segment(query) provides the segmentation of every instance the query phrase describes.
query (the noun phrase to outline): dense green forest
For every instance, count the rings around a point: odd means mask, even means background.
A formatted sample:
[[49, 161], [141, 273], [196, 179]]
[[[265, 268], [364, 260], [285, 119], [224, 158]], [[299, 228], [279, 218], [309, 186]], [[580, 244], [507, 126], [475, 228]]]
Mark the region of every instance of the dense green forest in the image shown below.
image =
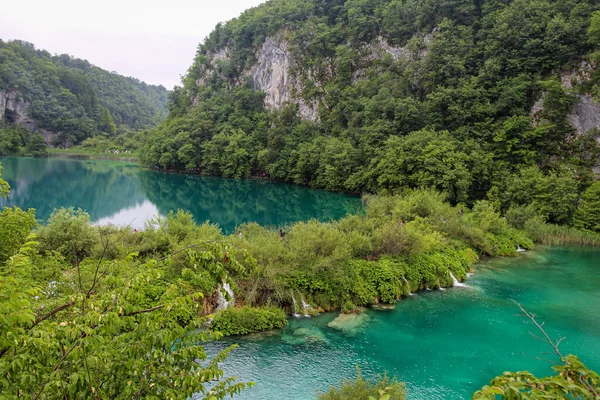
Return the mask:
[[[32, 135], [34, 139], [21, 135], [22, 129], [43, 130], [52, 134], [51, 145], [61, 146], [79, 143], [87, 138], [102, 135], [110, 137], [127, 131], [155, 127], [166, 115], [166, 106], [168, 91], [162, 86], [148, 85], [140, 81], [103, 70], [86, 61], [66, 55], [52, 55], [46, 51], [36, 49], [32, 44], [20, 41], [0, 42], [0, 93], [3, 97], [1, 105], [5, 106], [5, 98], [16, 105], [17, 111], [6, 105], [1, 114], [4, 120], [0, 122], [0, 154], [23, 154], [40, 155], [29, 149], [19, 152], [19, 148], [36, 147], [40, 142], [40, 135]], [[16, 124], [24, 125], [13, 129], [5, 128]]]
[[[396, 192], [405, 188], [432, 187], [444, 192], [453, 204], [489, 198], [502, 213], [512, 206], [531, 205], [551, 222], [571, 224], [579, 195], [593, 182], [593, 167], [598, 161], [597, 130], [577, 133], [566, 119], [581, 94], [598, 95], [600, 74], [595, 68], [600, 42], [600, 16], [597, 2], [583, 0], [537, 1], [405, 0], [292, 1], [272, 0], [217, 28], [199, 47], [196, 57], [182, 85], [172, 93], [168, 118], [153, 131], [141, 150], [144, 164], [154, 167], [196, 170], [229, 177], [262, 176], [334, 190], [362, 192]], [[299, 83], [291, 89], [291, 96], [317, 106], [318, 114], [314, 121], [300, 118], [299, 106], [293, 102], [278, 109], [264, 107], [265, 96], [252, 81], [251, 70], [267, 37], [288, 45], [291, 60], [290, 75]], [[384, 45], [399, 48], [403, 56], [373, 52]], [[574, 74], [568, 85], [561, 81], [562, 73], [581, 70], [582, 66], [593, 66]]]

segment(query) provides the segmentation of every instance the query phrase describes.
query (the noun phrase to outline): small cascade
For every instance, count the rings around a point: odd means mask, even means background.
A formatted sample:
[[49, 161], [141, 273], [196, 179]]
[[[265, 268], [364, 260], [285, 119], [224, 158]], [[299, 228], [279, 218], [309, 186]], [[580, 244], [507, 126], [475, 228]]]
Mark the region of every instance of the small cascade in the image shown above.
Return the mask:
[[409, 295], [412, 296], [413, 294], [414, 293], [410, 292], [410, 285], [405, 276], [403, 276], [403, 280], [408, 288], [409, 292]]
[[301, 295], [301, 301], [303, 313], [304, 318], [305, 317], [310, 317], [309, 312], [312, 308], [310, 305], [311, 304], [306, 303], [303, 297]]
[[298, 317], [302, 316], [298, 313], [298, 308], [296, 300], [294, 296], [294, 294], [292, 290], [291, 292], [291, 296], [293, 304], [293, 317]]
[[458, 287], [465, 287], [466, 285], [458, 281], [454, 275], [453, 276], [452, 272], [449, 272], [451, 277], [453, 281], [453, 286]]
[[439, 281], [439, 278], [438, 281], [438, 288], [440, 291], [444, 291], [447, 290], [443, 287], [441, 285]]
[[516, 251], [519, 252], [526, 252], [526, 250], [520, 247], [520, 246], [519, 244]]
[[[233, 306], [235, 302], [235, 296], [230, 286], [227, 282], [223, 282], [223, 284], [218, 286], [218, 305], [217, 310], [224, 310], [231, 306]], [[229, 300], [224, 296], [222, 292], [224, 290], [228, 294]]]

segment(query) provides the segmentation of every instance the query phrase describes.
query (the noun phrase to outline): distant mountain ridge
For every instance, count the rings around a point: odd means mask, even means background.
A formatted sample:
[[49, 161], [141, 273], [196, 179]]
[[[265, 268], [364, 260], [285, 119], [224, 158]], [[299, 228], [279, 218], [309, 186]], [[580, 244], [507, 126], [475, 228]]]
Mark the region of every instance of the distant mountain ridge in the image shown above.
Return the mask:
[[42, 134], [48, 145], [67, 145], [79, 143], [85, 139], [100, 134], [112, 135], [130, 129], [145, 129], [155, 127], [167, 115], [166, 106], [169, 91], [162, 86], [149, 85], [134, 78], [121, 76], [115, 73], [106, 71], [84, 60], [65, 55], [51, 55], [48, 51], [36, 49], [33, 44], [21, 41], [13, 41], [5, 42], [0, 39], [0, 123], [7, 125], [17, 125]]

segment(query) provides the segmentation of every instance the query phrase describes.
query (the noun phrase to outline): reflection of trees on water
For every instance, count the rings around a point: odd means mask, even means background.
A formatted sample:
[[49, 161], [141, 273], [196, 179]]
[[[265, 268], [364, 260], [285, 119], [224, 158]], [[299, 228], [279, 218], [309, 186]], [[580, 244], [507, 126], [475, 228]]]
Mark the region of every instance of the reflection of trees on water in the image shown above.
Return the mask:
[[0, 207], [5, 205], [36, 209], [36, 217], [40, 220], [46, 220], [55, 208], [66, 207], [78, 207], [88, 211], [93, 220], [113, 215], [123, 209], [133, 207], [142, 203], [146, 199], [140, 187], [136, 172], [140, 169], [136, 166], [128, 165], [112, 162], [101, 162], [90, 160], [78, 160], [54, 158], [46, 159], [16, 158], [0, 158], [4, 168], [3, 175], [12, 187], [9, 199], [0, 199]]
[[157, 206], [161, 214], [167, 214], [170, 210], [183, 209], [192, 212], [197, 222], [211, 221], [220, 225], [226, 232], [230, 232], [239, 224], [252, 221], [264, 225], [277, 225], [314, 218], [324, 220], [341, 218], [350, 212], [356, 212], [361, 203], [359, 198], [296, 186], [251, 180], [240, 180], [173, 174], [151, 171], [139, 171], [139, 178], [149, 200]]
[[230, 232], [239, 224], [252, 221], [264, 225], [278, 225], [314, 218], [324, 220], [340, 218], [350, 212], [356, 212], [360, 204], [360, 199], [339, 194], [305, 188], [297, 186], [250, 180], [234, 180], [215, 177], [206, 177], [183, 175], [141, 170], [136, 166], [119, 163], [55, 158], [39, 159], [9, 157], [0, 159], [4, 167], [3, 176], [11, 185], [10, 199], [0, 199], [0, 207], [7, 205], [35, 209], [38, 220], [46, 220], [55, 208], [66, 207], [79, 207], [89, 212], [93, 220], [111, 216], [124, 209], [140, 205], [147, 199], [154, 203], [163, 216], [171, 210], [183, 209], [192, 212], [197, 222], [211, 221], [220, 225], [226, 232]]

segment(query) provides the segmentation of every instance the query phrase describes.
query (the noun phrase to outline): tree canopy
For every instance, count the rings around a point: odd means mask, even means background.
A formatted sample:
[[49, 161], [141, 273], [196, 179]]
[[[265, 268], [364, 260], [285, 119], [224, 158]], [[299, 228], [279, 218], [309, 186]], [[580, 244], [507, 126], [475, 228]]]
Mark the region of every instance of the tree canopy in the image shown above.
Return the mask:
[[[85, 139], [99, 134], [114, 135], [119, 131], [153, 127], [165, 117], [168, 92], [164, 87], [151, 85], [104, 70], [91, 64], [87, 61], [64, 55], [52, 55], [46, 51], [35, 49], [33, 44], [21, 41], [12, 41], [4, 42], [0, 40], [0, 90], [5, 96], [9, 95], [28, 104], [28, 117], [32, 119], [36, 129], [44, 129], [59, 135], [55, 144], [78, 143]], [[5, 124], [12, 125], [11, 115], [5, 115], [6, 121], [0, 121], [0, 129]]]
[[[599, 95], [600, 74], [594, 68], [586, 69], [574, 79], [564, 77], [598, 59], [598, 3], [589, 0], [533, 1], [404, 0], [298, 1], [273, 0], [247, 11], [234, 20], [218, 25], [199, 48], [182, 86], [171, 94], [168, 118], [150, 133], [142, 148], [142, 160], [147, 166], [199, 171], [230, 177], [262, 176], [334, 190], [398, 193], [408, 188], [436, 188], [445, 192], [451, 201], [472, 203], [490, 196], [503, 210], [532, 201], [538, 212], [552, 222], [571, 223], [578, 196], [593, 182], [592, 168], [598, 161], [597, 130], [576, 133], [567, 120], [580, 94]], [[288, 92], [292, 102], [277, 109], [265, 107], [265, 95], [251, 78], [266, 37], [287, 51], [290, 59]], [[301, 107], [313, 106], [317, 118], [302, 118]], [[539, 182], [532, 188], [518, 182], [529, 177]]]

